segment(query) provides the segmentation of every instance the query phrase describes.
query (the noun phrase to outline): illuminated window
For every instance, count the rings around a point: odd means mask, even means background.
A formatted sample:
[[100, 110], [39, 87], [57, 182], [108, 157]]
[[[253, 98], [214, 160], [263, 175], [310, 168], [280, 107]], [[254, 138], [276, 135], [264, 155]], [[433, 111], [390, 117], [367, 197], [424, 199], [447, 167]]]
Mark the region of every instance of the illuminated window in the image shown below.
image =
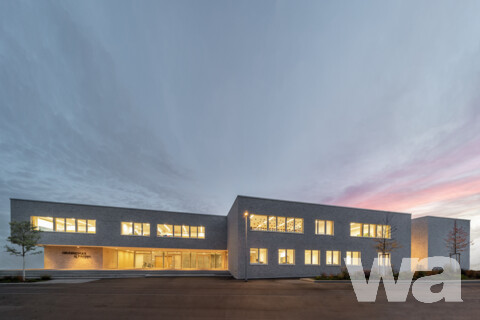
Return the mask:
[[133, 223], [131, 222], [121, 222], [121, 235], [133, 235]]
[[280, 264], [287, 265], [291, 265], [295, 264], [295, 250], [291, 249], [279, 249], [278, 252], [278, 263]]
[[268, 219], [268, 223], [269, 225], [268, 230], [271, 231], [277, 231], [277, 227], [276, 229], [277, 224], [276, 221], [277, 217], [275, 216], [269, 216]]
[[54, 231], [54, 221], [53, 217], [31, 217], [32, 222], [31, 222], [34, 227], [38, 230], [43, 231]]
[[287, 232], [294, 232], [295, 230], [295, 218], [289, 217], [287, 219]]
[[286, 218], [284, 217], [277, 217], [277, 232], [285, 232], [286, 224]]
[[196, 238], [198, 237], [197, 226], [191, 226], [190, 229], [190, 237], [192, 238]]
[[250, 264], [268, 264], [268, 256], [267, 252], [268, 252], [266, 248], [250, 248]]
[[143, 235], [142, 234], [142, 223], [134, 223], [134, 235], [139, 236]]
[[150, 236], [150, 224], [148, 223], [143, 223], [143, 234], [141, 235], [146, 236]]
[[55, 218], [55, 231], [60, 232], [65, 232], [65, 218]]
[[124, 235], [146, 236], [150, 236], [150, 224], [148, 223], [139, 223], [125, 222], [121, 222], [121, 234]]
[[88, 233], [95, 234], [96, 232], [96, 220], [87, 220], [88, 226]]
[[87, 231], [87, 221], [84, 219], [77, 219], [77, 232], [84, 233], [88, 232]]
[[[57, 217], [56, 218], [50, 217], [43, 217], [31, 216], [31, 222], [34, 228], [41, 231], [60, 232], [74, 232], [87, 233], [87, 219], [83, 219], [67, 218], [68, 219]], [[95, 233], [95, 220], [88, 220], [88, 223], [93, 223], [93, 227], [88, 232], [91, 233]]]
[[303, 219], [301, 218], [295, 218], [295, 232], [298, 233], [303, 233]]
[[320, 251], [318, 250], [305, 250], [305, 264], [308, 265], [319, 265], [320, 263]]
[[181, 225], [174, 225], [174, 237], [181, 237], [181, 233], [182, 229], [181, 230]]
[[353, 237], [361, 237], [384, 238], [391, 238], [391, 225], [385, 225], [354, 223], [350, 223], [350, 235]]
[[391, 237], [391, 226], [389, 225], [383, 225], [383, 232], [384, 232], [381, 238], [386, 238], [390, 239]]
[[72, 218], [67, 218], [66, 221], [66, 232], [76, 232], [76, 219]]
[[346, 254], [346, 264], [349, 265], [361, 265], [361, 252], [357, 251], [347, 251]]
[[334, 235], [334, 222], [329, 220], [315, 220], [315, 233], [319, 235]]
[[203, 226], [199, 226], [198, 229], [198, 238], [201, 239], [205, 239], [206, 234], [205, 227]]
[[172, 225], [162, 224], [157, 224], [157, 236], [160, 237], [173, 237], [173, 227]]
[[340, 251], [326, 251], [326, 264], [329, 265], [340, 265]]
[[379, 252], [378, 255], [378, 265], [381, 267], [386, 266], [390, 266], [391, 264], [391, 254], [389, 253], [383, 253]]
[[362, 231], [361, 233], [362, 228], [362, 224], [360, 223], [350, 223], [350, 235], [354, 237], [361, 237], [362, 235]]
[[185, 238], [189, 238], [189, 226], [183, 225], [182, 226], [182, 237]]
[[267, 231], [268, 230], [267, 221], [268, 221], [266, 215], [253, 215], [253, 213], [250, 217], [250, 226], [251, 230]]

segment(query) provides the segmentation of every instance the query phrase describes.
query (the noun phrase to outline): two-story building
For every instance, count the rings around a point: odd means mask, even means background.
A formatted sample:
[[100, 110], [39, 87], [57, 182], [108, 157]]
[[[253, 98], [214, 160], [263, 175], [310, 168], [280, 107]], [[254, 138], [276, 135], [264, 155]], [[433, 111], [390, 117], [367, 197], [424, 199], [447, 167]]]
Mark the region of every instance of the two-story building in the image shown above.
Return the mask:
[[[249, 278], [306, 277], [327, 274], [338, 274], [346, 264], [363, 264], [365, 269], [370, 269], [374, 258], [380, 258], [380, 263], [399, 268], [402, 258], [414, 256], [420, 258], [427, 257], [433, 249], [436, 255], [450, 256], [442, 241], [455, 222], [469, 232], [469, 221], [430, 217], [411, 220], [411, 214], [239, 196], [237, 196], [227, 216], [63, 203], [15, 199], [11, 199], [11, 221], [30, 221], [42, 232], [40, 245], [44, 248], [44, 268], [54, 270], [144, 270], [173, 272], [183, 270], [200, 273], [205, 270], [228, 270], [236, 279], [244, 279], [246, 271]], [[384, 240], [397, 243], [398, 248], [392, 252], [381, 252], [378, 245]], [[462, 268], [469, 269], [469, 249], [462, 256]]]

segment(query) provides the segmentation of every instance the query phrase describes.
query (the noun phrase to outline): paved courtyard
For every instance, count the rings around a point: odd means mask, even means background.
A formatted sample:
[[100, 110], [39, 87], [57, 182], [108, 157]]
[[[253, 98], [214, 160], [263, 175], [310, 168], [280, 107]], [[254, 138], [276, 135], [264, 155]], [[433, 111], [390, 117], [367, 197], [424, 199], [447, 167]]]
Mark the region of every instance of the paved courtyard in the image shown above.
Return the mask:
[[298, 280], [252, 280], [246, 283], [228, 278], [133, 278], [129, 279], [107, 279], [81, 283], [0, 284], [0, 319], [194, 319], [354, 319], [474, 319], [480, 314], [480, 283], [462, 283], [462, 293], [463, 303], [444, 303], [425, 304], [415, 301], [410, 292], [407, 303], [388, 303], [381, 284], [376, 303], [357, 303], [351, 283], [315, 283]]

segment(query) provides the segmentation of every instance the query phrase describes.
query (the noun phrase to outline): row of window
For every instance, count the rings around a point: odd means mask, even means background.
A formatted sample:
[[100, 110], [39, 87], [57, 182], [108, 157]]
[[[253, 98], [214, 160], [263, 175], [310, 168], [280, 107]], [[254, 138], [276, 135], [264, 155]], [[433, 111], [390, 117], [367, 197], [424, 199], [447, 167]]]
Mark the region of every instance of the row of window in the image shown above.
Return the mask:
[[286, 217], [261, 215], [256, 215], [252, 214], [250, 217], [250, 230], [263, 231], [284, 232], [299, 233], [303, 233], [303, 218]]
[[389, 225], [374, 224], [356, 223], [350, 223], [350, 235], [353, 237], [361, 237], [384, 238], [391, 238], [391, 226]]
[[[302, 218], [285, 217], [261, 215], [252, 215], [250, 217], [250, 229], [256, 231], [290, 232], [295, 233], [303, 233], [304, 227], [304, 222]], [[350, 236], [355, 237], [389, 238], [391, 237], [391, 226], [389, 225], [354, 223], [350, 223]], [[315, 220], [315, 234], [320, 235], [334, 235], [334, 221], [328, 220]]]
[[[265, 248], [250, 248], [250, 264], [257, 264], [264, 265], [268, 264], [268, 250]], [[283, 265], [295, 265], [295, 249], [278, 249], [278, 264]], [[320, 250], [305, 250], [304, 259], [304, 265], [321, 265]], [[341, 265], [341, 252], [334, 250], [327, 250], [325, 253], [325, 264], [334, 266], [337, 265]], [[346, 251], [346, 265], [361, 265], [361, 251]], [[389, 261], [389, 254], [388, 259]]]
[[96, 220], [86, 219], [64, 218], [42, 217], [36, 216], [32, 216], [31, 219], [32, 226], [36, 229], [41, 231], [58, 232], [85, 233], [96, 234]]
[[[203, 226], [174, 225], [167, 224], [157, 224], [157, 237], [175, 237], [182, 238], [205, 239], [205, 227]], [[121, 234], [123, 235], [146, 236], [150, 236], [150, 223], [122, 222], [121, 223]]]

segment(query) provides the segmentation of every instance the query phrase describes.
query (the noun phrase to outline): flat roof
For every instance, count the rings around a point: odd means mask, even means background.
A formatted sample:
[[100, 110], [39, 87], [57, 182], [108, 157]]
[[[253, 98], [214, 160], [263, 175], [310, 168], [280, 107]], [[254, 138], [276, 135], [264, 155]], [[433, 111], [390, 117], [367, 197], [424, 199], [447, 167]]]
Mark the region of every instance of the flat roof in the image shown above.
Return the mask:
[[318, 206], [319, 206], [342, 208], [360, 210], [367, 211], [378, 212], [393, 213], [398, 214], [413, 215], [410, 213], [400, 212], [383, 210], [369, 209], [365, 208], [353, 207], [336, 205], [332, 205], [316, 203], [306, 202], [300, 201], [286, 200], [276, 199], [257, 197], [252, 196], [238, 195], [237, 198], [248, 198], [261, 200], [265, 200], [281, 202], [304, 204]]
[[35, 202], [48, 203], [65, 205], [84, 206], [92, 207], [109, 208], [113, 209], [132, 210], [149, 211], [154, 212], [177, 213], [181, 214], [202, 215], [220, 217], [226, 217], [225, 215], [217, 214], [207, 214], [203, 213], [185, 212], [178, 211], [160, 210], [151, 209], [135, 208], [128, 207], [112, 206], [100, 205], [88, 204], [72, 203], [66, 202], [50, 201], [38, 200], [24, 199], [14, 198], [10, 198], [10, 200], [17, 201]]

